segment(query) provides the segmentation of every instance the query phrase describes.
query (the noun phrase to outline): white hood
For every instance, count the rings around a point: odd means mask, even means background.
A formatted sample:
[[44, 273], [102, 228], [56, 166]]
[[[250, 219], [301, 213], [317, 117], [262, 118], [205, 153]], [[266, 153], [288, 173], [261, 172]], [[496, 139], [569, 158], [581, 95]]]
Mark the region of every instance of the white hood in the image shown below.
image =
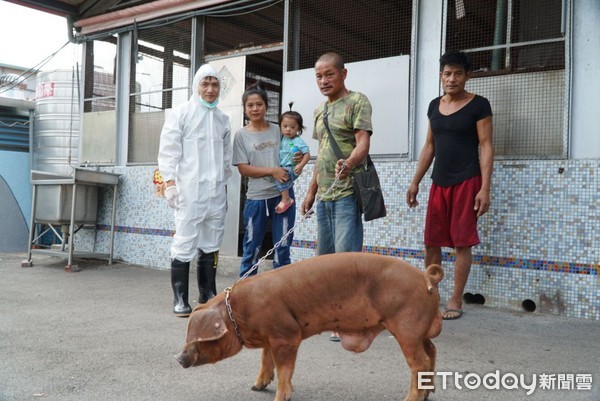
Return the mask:
[[219, 86], [221, 86], [221, 79], [219, 76], [217, 71], [212, 66], [208, 64], [203, 64], [197, 71], [194, 77], [192, 84], [192, 95], [190, 99], [198, 103], [200, 102], [200, 96], [198, 92], [198, 88], [201, 80], [207, 77], [215, 77], [219, 82]]

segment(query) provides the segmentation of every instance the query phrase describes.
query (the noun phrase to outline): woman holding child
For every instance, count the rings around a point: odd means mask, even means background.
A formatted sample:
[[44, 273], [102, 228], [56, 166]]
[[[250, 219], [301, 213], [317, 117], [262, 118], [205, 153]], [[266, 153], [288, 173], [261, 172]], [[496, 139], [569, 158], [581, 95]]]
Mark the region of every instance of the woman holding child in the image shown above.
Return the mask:
[[[296, 210], [293, 200], [284, 208], [277, 206], [282, 202], [282, 197], [277, 187], [277, 183], [284, 183], [291, 179], [279, 162], [279, 150], [281, 138], [280, 128], [275, 124], [268, 122], [265, 118], [268, 106], [268, 96], [261, 81], [250, 87], [244, 93], [242, 98], [245, 115], [249, 122], [242, 128], [237, 131], [234, 140], [232, 164], [237, 167], [241, 175], [249, 178], [243, 214], [245, 233], [243, 243], [243, 254], [240, 269], [240, 277], [244, 276], [259, 259], [261, 255], [261, 247], [269, 219], [272, 224], [273, 243], [276, 244], [294, 225]], [[273, 268], [277, 268], [291, 263], [290, 250], [293, 233], [274, 250]], [[289, 188], [289, 199], [294, 200], [293, 188]], [[249, 274], [257, 274], [256, 269]]]

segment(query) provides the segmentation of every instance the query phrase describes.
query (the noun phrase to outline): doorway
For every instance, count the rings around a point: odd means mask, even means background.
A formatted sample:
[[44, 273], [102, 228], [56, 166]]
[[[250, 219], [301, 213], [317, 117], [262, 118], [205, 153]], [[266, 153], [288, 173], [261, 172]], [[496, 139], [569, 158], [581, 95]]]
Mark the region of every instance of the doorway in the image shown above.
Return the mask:
[[[247, 123], [243, 113], [242, 96], [245, 89], [254, 84], [259, 80], [264, 82], [269, 100], [267, 115], [267, 120], [277, 125], [282, 106], [281, 101], [283, 69], [283, 49], [278, 50], [247, 52], [240, 51], [234, 56], [230, 55], [220, 58], [207, 56], [206, 60], [221, 74], [222, 80], [221, 96], [219, 108], [231, 117], [232, 131], [231, 140], [233, 141], [236, 131]], [[236, 168], [232, 167], [232, 178], [228, 186], [228, 213], [226, 219], [225, 235], [221, 251], [223, 255], [242, 256], [242, 247], [245, 230], [243, 222], [243, 211], [246, 198], [247, 178], [240, 175]], [[273, 246], [272, 235], [272, 230], [269, 223], [263, 242], [261, 258]]]
[[[276, 52], [263, 53], [251, 55], [246, 57], [246, 89], [260, 80], [264, 82], [269, 102], [266, 119], [271, 122], [277, 125], [282, 106], [281, 104], [282, 82], [282, 63], [283, 51], [274, 51]], [[243, 241], [245, 232], [245, 228], [243, 222], [243, 211], [246, 199], [246, 193], [248, 177], [241, 177], [239, 220], [238, 243], [238, 256], [242, 257], [243, 251]], [[271, 222], [269, 219], [261, 250], [261, 258], [265, 255], [267, 251], [273, 247], [273, 240], [272, 233]], [[272, 253], [267, 259], [272, 261], [273, 255]], [[244, 116], [243, 126], [248, 122]]]

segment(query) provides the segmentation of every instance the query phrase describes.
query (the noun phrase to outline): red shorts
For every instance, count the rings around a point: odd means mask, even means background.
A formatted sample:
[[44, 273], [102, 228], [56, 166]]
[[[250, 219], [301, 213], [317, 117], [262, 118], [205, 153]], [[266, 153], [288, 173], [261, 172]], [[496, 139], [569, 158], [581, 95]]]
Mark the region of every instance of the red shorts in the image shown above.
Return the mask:
[[474, 209], [475, 198], [481, 187], [481, 176], [475, 176], [461, 183], [448, 187], [442, 187], [432, 184], [430, 192], [426, 218], [424, 241], [426, 246], [452, 247], [470, 247], [480, 243], [477, 230], [477, 213]]

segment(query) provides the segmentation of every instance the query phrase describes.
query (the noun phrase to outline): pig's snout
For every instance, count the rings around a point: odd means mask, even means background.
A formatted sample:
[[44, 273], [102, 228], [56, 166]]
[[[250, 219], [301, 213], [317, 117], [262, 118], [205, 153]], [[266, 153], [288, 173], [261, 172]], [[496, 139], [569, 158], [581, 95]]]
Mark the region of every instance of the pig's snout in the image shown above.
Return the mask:
[[180, 364], [183, 368], [189, 368], [192, 364], [192, 362], [187, 354], [183, 352], [182, 352], [177, 355], [175, 355], [175, 358]]

